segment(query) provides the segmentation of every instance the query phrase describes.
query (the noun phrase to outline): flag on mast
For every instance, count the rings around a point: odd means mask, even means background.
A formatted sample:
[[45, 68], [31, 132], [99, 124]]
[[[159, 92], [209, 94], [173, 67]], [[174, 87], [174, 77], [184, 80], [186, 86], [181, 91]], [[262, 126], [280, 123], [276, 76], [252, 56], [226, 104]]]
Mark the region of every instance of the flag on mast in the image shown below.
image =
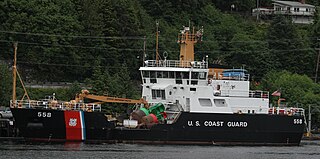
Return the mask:
[[274, 92], [270, 95], [275, 96], [279, 96], [280, 97], [281, 96], [281, 92], [278, 90]]

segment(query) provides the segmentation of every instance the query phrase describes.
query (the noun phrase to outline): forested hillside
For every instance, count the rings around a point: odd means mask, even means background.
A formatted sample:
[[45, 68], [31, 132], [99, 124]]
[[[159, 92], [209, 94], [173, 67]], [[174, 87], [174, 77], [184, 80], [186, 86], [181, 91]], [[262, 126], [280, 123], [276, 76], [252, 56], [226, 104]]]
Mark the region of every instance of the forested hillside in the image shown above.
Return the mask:
[[[142, 64], [143, 48], [144, 40], [146, 40], [147, 52], [147, 59], [154, 59], [155, 53], [155, 41], [156, 21], [158, 21], [160, 33], [159, 44], [161, 57], [166, 50], [170, 59], [178, 59], [179, 49], [177, 42], [177, 36], [182, 27], [189, 25], [204, 28], [204, 41], [195, 47], [195, 59], [202, 59], [205, 55], [209, 55], [209, 62], [232, 68], [244, 67], [250, 72], [253, 82], [263, 84], [254, 86], [258, 89], [267, 89], [272, 92], [280, 86], [268, 83], [272, 72], [282, 72], [288, 76], [295, 75], [306, 77], [312, 84], [304, 93], [309, 92], [318, 99], [319, 97], [318, 85], [314, 84], [316, 62], [318, 53], [315, 49], [320, 42], [320, 20], [319, 13], [316, 14], [314, 24], [308, 25], [302, 25], [292, 24], [288, 17], [276, 16], [270, 21], [257, 22], [255, 18], [250, 15], [251, 11], [256, 5], [256, 0], [154, 0], [54, 0], [1, 0], [0, 5], [0, 42], [1, 78], [1, 98], [10, 98], [10, 82], [9, 71], [12, 64], [13, 54], [12, 42], [18, 42], [18, 70], [26, 82], [36, 83], [43, 82], [77, 82], [86, 83], [96, 94], [108, 94], [118, 96], [133, 97], [139, 95], [139, 89], [140, 76], [138, 69]], [[271, 6], [271, 0], [260, 0], [259, 6]], [[299, 103], [307, 100], [294, 99], [293, 96], [288, 96], [289, 101]], [[306, 0], [308, 4], [319, 5], [319, 0]], [[232, 4], [235, 8], [231, 9]]]

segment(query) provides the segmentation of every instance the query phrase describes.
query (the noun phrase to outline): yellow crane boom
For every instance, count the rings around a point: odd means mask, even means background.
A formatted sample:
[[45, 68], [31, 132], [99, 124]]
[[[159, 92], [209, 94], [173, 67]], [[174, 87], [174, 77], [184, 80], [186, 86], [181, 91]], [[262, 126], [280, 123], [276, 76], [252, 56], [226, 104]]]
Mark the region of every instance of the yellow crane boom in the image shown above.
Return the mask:
[[82, 90], [82, 93], [77, 95], [75, 101], [78, 102], [82, 100], [83, 102], [84, 98], [85, 98], [99, 101], [105, 103], [103, 102], [110, 103], [118, 103], [135, 104], [144, 104], [144, 105], [147, 109], [149, 106], [147, 102], [147, 101], [142, 98], [138, 100], [125, 98], [121, 98], [106, 96], [95, 95], [89, 94], [89, 91], [87, 90]]

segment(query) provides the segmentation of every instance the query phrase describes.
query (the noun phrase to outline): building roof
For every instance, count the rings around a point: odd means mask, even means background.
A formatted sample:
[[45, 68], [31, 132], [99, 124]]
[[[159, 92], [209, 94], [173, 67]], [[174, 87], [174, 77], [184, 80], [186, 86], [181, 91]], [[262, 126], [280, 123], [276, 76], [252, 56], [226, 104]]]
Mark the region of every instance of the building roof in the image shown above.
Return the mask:
[[313, 5], [308, 4], [304, 4], [300, 2], [296, 1], [283, 1], [273, 0], [274, 2], [274, 4], [279, 4], [295, 7], [308, 7], [315, 8], [315, 6]]

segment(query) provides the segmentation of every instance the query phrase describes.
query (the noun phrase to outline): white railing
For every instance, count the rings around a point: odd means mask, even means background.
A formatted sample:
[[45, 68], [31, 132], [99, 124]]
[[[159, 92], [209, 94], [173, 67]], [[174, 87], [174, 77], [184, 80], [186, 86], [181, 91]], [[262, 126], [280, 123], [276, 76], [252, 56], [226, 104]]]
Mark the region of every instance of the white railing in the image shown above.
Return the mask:
[[208, 68], [207, 63], [208, 62], [201, 61], [203, 62], [197, 61], [187, 61], [169, 60], [157, 60], [159, 61], [153, 60], [149, 60], [145, 61], [145, 67], [168, 67], [185, 68], [191, 67], [196, 68], [201, 68], [205, 69]]
[[17, 100], [13, 103], [12, 104], [12, 99], [10, 102], [11, 106], [18, 108], [38, 108], [45, 109], [64, 110], [80, 110], [90, 112], [97, 111], [101, 111], [101, 104], [91, 103], [79, 103], [69, 102], [65, 102], [54, 100], [38, 100], [40, 101], [34, 100]]
[[269, 99], [269, 92], [267, 91], [253, 90], [255, 91], [251, 90], [249, 92], [249, 97], [256, 98], [264, 98]]
[[225, 80], [233, 80], [244, 81], [248, 81], [249, 79], [250, 74], [249, 76], [249, 74], [237, 75], [231, 75], [231, 72], [230, 75], [226, 76], [222, 76], [222, 79]]
[[215, 90], [214, 96], [215, 94], [215, 96], [232, 97], [243, 97], [256, 98], [260, 98], [269, 99], [269, 92], [267, 91], [254, 90], [246, 91], [230, 90]]
[[[303, 108], [287, 107], [268, 107], [270, 108], [262, 107], [232, 107], [234, 113], [238, 113], [238, 114], [242, 113], [249, 114], [265, 114], [276, 115], [293, 116], [303, 116], [305, 115], [305, 111]], [[253, 110], [255, 111], [252, 111]]]
[[305, 112], [303, 108], [286, 107], [271, 107], [270, 109], [269, 107], [268, 113], [271, 114], [285, 115], [292, 116], [304, 116], [305, 114]]
[[210, 72], [212, 75], [213, 73], [212, 80], [231, 80], [244, 81], [248, 81], [250, 78], [250, 74], [247, 74], [245, 73], [241, 75], [233, 75], [232, 77], [231, 73], [232, 74], [231, 72], [229, 76], [223, 76], [223, 73], [219, 72], [217, 73], [213, 71]]

